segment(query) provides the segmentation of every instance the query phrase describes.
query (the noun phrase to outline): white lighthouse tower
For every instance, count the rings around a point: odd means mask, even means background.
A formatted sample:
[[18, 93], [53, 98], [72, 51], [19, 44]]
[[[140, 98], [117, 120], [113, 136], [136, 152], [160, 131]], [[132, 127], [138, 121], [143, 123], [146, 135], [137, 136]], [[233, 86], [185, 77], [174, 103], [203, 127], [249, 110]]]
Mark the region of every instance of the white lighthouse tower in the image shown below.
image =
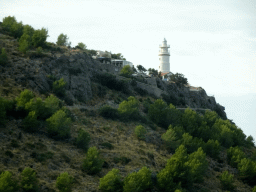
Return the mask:
[[164, 73], [169, 73], [170, 71], [170, 61], [169, 63], [170, 51], [167, 49], [170, 48], [170, 45], [167, 45], [167, 42], [165, 38], [164, 39], [161, 45], [159, 45], [160, 50], [159, 51], [159, 62], [160, 60], [159, 67], [159, 73], [161, 70], [162, 75]]

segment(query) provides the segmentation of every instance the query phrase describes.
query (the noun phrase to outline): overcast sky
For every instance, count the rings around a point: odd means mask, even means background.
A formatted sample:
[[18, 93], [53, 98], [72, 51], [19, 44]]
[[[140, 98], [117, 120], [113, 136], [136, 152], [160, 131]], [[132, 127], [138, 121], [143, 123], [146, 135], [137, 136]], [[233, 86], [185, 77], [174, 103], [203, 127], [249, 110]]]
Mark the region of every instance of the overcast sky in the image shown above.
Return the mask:
[[217, 102], [226, 107], [227, 116], [235, 122], [247, 135], [251, 135], [256, 139], [256, 10], [256, 0], [250, 0], [138, 0], [37, 0], [0, 0], [0, 19], [9, 16], [15, 16], [17, 20], [30, 25], [37, 29], [44, 27], [48, 28], [49, 34], [47, 41], [55, 43], [60, 32], [66, 34], [74, 47], [80, 42], [86, 43], [88, 49], [105, 50], [115, 53], [122, 53], [126, 59], [136, 65], [140, 64], [147, 68], [153, 68], [158, 69], [159, 62], [158, 51], [164, 37], [170, 45], [170, 68], [173, 73], [183, 73], [191, 85], [203, 87], [209, 95], [214, 95]]

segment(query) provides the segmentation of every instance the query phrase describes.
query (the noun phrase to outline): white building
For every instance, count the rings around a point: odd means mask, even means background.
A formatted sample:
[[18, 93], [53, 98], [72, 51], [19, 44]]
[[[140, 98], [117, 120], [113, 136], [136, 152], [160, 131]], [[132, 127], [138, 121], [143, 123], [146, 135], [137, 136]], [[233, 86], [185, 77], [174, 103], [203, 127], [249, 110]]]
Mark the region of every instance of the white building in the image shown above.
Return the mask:
[[112, 59], [111, 61], [111, 65], [112, 64], [119, 67], [125, 67], [123, 66], [128, 65], [132, 68], [133, 67], [133, 63], [125, 60], [116, 59]]
[[170, 48], [170, 45], [167, 45], [167, 42], [165, 38], [164, 39], [161, 45], [159, 45], [160, 50], [159, 51], [159, 58], [160, 64], [159, 62], [159, 67], [158, 71], [161, 71], [161, 73], [169, 73], [170, 71], [170, 64], [169, 60], [170, 56], [170, 51], [167, 49]]

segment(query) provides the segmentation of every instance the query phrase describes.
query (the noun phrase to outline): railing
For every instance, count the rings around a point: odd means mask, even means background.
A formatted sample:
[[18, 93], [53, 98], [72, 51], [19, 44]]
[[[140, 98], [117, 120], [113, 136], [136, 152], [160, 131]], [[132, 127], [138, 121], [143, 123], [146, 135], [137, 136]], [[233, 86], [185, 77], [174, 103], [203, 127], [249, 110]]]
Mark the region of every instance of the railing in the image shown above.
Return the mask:
[[168, 44], [165, 45], [161, 44], [160, 43], [159, 47], [166, 47], [170, 48], [170, 45]]

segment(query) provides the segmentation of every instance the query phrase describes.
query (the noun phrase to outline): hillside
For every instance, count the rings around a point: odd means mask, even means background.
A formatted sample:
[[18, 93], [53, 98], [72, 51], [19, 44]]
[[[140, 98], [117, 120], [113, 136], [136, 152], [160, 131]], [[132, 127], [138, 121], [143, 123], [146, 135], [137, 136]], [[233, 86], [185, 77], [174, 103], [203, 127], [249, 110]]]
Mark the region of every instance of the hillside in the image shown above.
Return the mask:
[[[124, 191], [142, 191], [234, 191], [243, 192], [252, 191], [255, 184], [256, 172], [256, 150], [250, 137], [246, 137], [241, 129], [227, 119], [224, 107], [217, 103], [214, 97], [209, 97], [203, 89], [197, 92], [191, 91], [186, 86], [173, 83], [166, 83], [155, 77], [148, 79], [140, 77], [135, 78], [120, 76], [120, 68], [107, 64], [103, 64], [91, 58], [85, 50], [70, 48], [49, 43], [44, 46], [40, 52], [33, 46], [25, 53], [20, 52], [18, 39], [1, 27], [0, 32], [0, 49], [4, 48], [7, 55], [7, 61], [0, 64], [0, 143], [1, 147], [0, 156], [0, 189], [5, 181], [3, 175], [7, 171], [12, 172], [12, 179], [20, 183], [23, 170], [28, 166], [35, 171], [38, 182], [38, 191], [59, 191], [56, 186], [56, 180], [60, 174], [66, 172], [74, 178], [72, 185], [72, 191]], [[101, 179], [114, 168], [119, 170], [120, 178], [123, 182], [115, 183], [116, 189], [99, 189]], [[100, 171], [91, 172], [83, 165], [84, 159], [89, 158], [88, 148], [96, 147], [103, 162], [95, 165]], [[50, 120], [59, 110], [65, 114], [63, 118]], [[146, 166], [150, 171], [145, 171], [144, 176], [140, 170]], [[224, 171], [228, 171], [232, 178], [223, 176]], [[79, 146], [80, 135], [84, 147]], [[20, 187], [16, 191], [27, 191]], [[86, 137], [82, 137], [80, 133], [85, 133]], [[135, 128], [141, 125], [145, 128]], [[54, 122], [52, 128], [50, 122]]]

